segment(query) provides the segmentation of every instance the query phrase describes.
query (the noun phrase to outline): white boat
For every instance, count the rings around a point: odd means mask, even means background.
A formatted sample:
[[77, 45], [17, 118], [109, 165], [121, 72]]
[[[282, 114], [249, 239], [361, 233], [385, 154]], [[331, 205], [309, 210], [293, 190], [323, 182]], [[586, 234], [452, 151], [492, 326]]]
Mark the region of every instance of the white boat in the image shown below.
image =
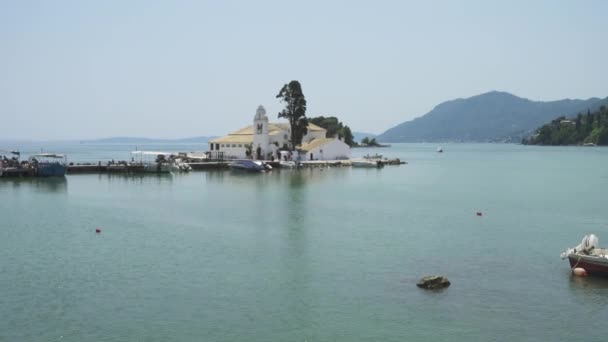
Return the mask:
[[280, 161], [279, 164], [281, 168], [294, 168], [298, 167], [298, 164], [294, 161]]
[[382, 160], [383, 156], [377, 153], [373, 155], [368, 154], [362, 157], [365, 159], [372, 160]]
[[384, 162], [381, 160], [360, 159], [359, 159], [355, 159], [351, 160], [351, 165], [354, 167], [375, 168], [380, 168], [384, 166]]
[[442, 153], [443, 151], [442, 147], [438, 147], [437, 150], [438, 153]]
[[234, 170], [237, 170], [253, 172], [261, 172], [267, 170], [267, 165], [260, 161], [255, 161], [247, 159], [240, 159], [232, 161], [229, 165], [229, 167]]
[[181, 158], [174, 158], [174, 159], [170, 157], [169, 159], [170, 161], [170, 166], [172, 171], [177, 172], [188, 172], [192, 170], [192, 167], [188, 164], [184, 162]]

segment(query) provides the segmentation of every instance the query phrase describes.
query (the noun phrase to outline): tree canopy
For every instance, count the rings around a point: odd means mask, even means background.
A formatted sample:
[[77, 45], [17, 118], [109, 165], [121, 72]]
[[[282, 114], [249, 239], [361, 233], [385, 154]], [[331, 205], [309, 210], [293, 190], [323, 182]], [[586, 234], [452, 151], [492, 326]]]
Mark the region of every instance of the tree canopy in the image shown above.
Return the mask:
[[585, 115], [579, 113], [576, 118], [568, 119], [564, 116], [558, 117], [547, 124], [542, 126], [536, 130], [534, 135], [527, 139], [523, 139], [522, 143], [527, 144], [550, 145], [576, 145], [585, 144], [608, 145], [608, 111], [606, 106], [602, 106], [596, 111], [592, 113], [589, 109]]
[[327, 129], [326, 136], [328, 138], [333, 138], [337, 137], [344, 140], [343, 141], [351, 147], [357, 144], [354, 141], [354, 137], [350, 128], [346, 125], [339, 121], [337, 117], [331, 116], [330, 117], [318, 116], [318, 117], [309, 118], [309, 122], [323, 128]]
[[365, 137], [361, 140], [361, 144], [366, 146], [373, 147], [383, 147], [383, 145], [379, 144], [376, 140], [376, 138], [373, 138]]
[[291, 150], [295, 149], [296, 146], [301, 144], [303, 137], [307, 132], [308, 121], [306, 117], [306, 100], [300, 84], [297, 80], [293, 80], [282, 87], [276, 98], [278, 98], [284, 103], [285, 107], [282, 111], [278, 113], [278, 118], [285, 118], [289, 121], [290, 127], [290, 134]]

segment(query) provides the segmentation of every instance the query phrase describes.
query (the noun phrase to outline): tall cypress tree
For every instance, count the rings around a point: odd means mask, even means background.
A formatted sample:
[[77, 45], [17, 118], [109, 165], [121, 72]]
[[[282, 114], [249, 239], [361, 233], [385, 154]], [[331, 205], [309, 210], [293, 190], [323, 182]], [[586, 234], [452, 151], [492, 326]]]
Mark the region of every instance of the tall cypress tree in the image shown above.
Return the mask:
[[285, 105], [285, 107], [282, 111], [278, 113], [278, 117], [288, 119], [290, 125], [291, 139], [291, 149], [294, 150], [296, 146], [300, 145], [303, 137], [307, 132], [308, 121], [305, 115], [306, 113], [306, 100], [300, 84], [297, 80], [294, 80], [289, 83], [284, 85], [277, 96]]

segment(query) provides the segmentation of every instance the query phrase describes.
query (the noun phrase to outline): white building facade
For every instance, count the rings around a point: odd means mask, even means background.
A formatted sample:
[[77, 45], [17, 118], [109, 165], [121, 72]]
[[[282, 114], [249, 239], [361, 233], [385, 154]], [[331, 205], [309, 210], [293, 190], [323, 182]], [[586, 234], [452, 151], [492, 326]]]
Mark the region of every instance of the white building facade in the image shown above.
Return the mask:
[[[291, 131], [288, 123], [270, 123], [266, 114], [264, 107], [260, 105], [257, 109], [253, 121], [253, 125], [246, 127], [222, 137], [214, 139], [209, 141], [209, 151], [213, 154], [219, 154], [226, 158], [246, 158], [262, 160], [280, 159], [280, 150], [286, 150], [290, 148], [290, 141]], [[346, 159], [350, 158], [350, 147], [342, 141], [336, 138], [326, 138], [326, 130], [310, 123], [307, 128], [307, 134], [303, 137], [301, 146], [297, 146], [296, 150], [300, 151], [301, 160], [325, 160]]]

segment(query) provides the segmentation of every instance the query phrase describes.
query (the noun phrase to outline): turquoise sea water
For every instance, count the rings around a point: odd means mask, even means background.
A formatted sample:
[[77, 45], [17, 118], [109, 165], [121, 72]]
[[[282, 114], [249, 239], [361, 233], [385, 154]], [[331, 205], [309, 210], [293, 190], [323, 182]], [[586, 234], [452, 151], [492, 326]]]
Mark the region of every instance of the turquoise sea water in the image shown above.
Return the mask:
[[[342, 168], [276, 171], [255, 175], [226, 172], [197, 172], [167, 176], [68, 175], [65, 180], [39, 179], [0, 179], [0, 341], [521, 341], [605, 340], [608, 311], [608, 280], [594, 277], [574, 278], [559, 253], [579, 243], [585, 233], [593, 233], [608, 245], [608, 212], [605, 199], [608, 188], [608, 149], [569, 147], [559, 148], [485, 144], [445, 144], [443, 154], [435, 153], [436, 144], [398, 144], [386, 149], [354, 150], [354, 154], [378, 153], [407, 160], [410, 164], [377, 170]], [[70, 154], [70, 160], [93, 161], [98, 154], [119, 160], [128, 147], [56, 146]], [[445, 274], [453, 285], [442, 292], [425, 292], [414, 285], [421, 275]], [[196, 150], [198, 146], [154, 146], [162, 150]]]

